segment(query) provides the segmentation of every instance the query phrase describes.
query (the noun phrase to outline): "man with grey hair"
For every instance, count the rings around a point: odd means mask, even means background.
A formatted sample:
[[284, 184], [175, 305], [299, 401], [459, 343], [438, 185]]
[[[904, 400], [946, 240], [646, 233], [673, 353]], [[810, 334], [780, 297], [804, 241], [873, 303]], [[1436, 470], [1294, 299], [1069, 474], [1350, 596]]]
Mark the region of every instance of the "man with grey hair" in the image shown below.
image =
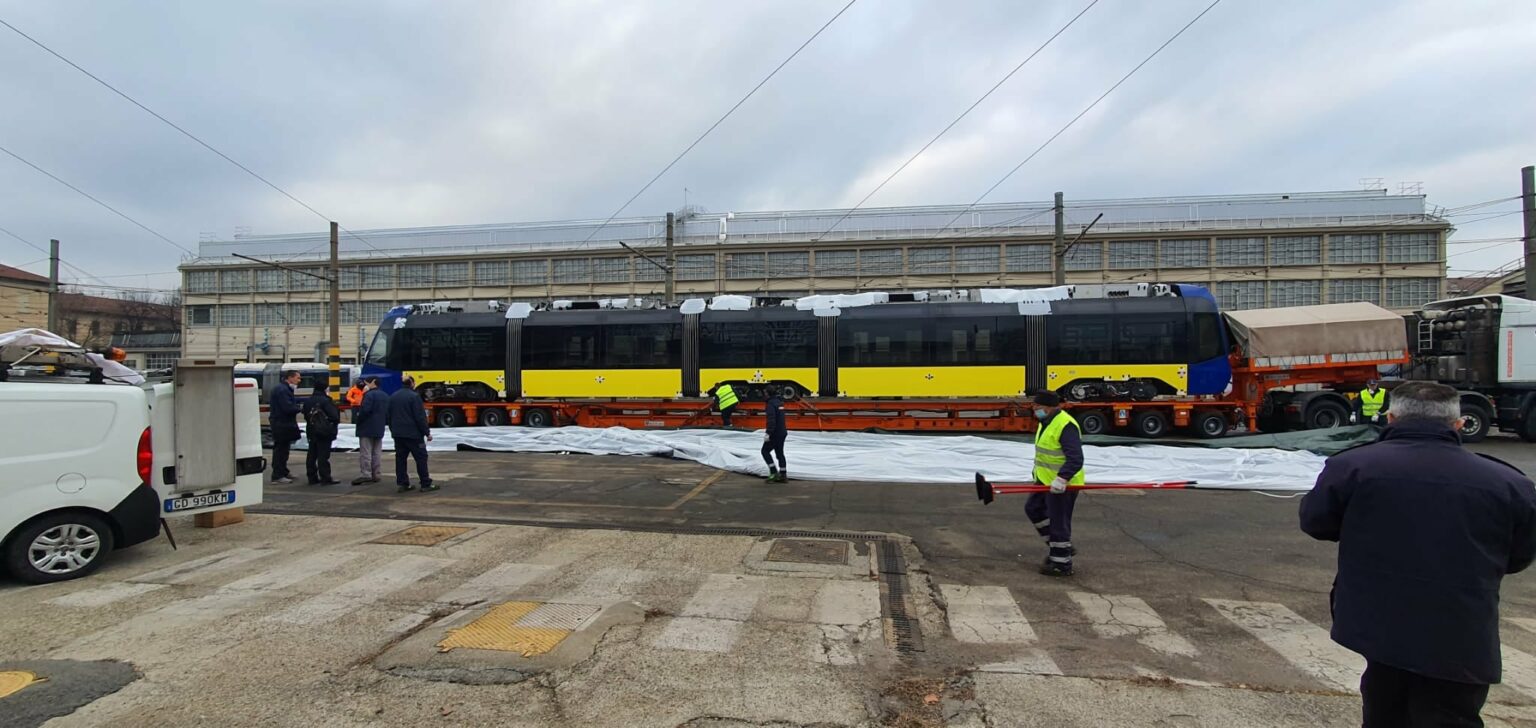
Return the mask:
[[1368, 665], [1361, 679], [1364, 726], [1478, 726], [1490, 685], [1501, 680], [1498, 593], [1503, 576], [1524, 570], [1536, 557], [1536, 488], [1519, 470], [1501, 461], [1461, 448], [1459, 394], [1449, 386], [1428, 382], [1409, 382], [1394, 388], [1386, 426], [1377, 442], [1330, 457], [1313, 490], [1301, 499], [1300, 528], [1315, 539], [1338, 542], [1338, 569], [1331, 597], [1333, 640], [1365, 657]]

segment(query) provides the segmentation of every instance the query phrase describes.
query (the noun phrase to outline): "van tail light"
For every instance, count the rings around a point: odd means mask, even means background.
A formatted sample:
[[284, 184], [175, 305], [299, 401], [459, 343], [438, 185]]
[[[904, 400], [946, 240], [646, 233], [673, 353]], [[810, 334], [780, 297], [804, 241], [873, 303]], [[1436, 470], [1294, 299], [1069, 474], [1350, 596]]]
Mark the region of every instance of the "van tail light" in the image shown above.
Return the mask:
[[152, 447], [151, 428], [146, 428], [141, 435], [137, 448], [136, 461], [137, 471], [143, 485], [147, 487], [152, 485], [153, 452]]

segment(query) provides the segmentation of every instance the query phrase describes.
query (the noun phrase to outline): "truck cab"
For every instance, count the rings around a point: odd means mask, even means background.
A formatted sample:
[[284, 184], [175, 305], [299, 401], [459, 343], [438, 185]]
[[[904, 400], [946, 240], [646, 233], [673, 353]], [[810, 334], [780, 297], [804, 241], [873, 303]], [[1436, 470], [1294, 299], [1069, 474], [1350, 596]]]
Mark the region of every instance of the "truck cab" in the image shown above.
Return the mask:
[[1528, 441], [1536, 441], [1536, 302], [1504, 295], [1487, 295], [1444, 300], [1428, 304], [1408, 318], [1414, 352], [1412, 365], [1403, 373], [1406, 379], [1435, 381], [1455, 387], [1462, 392], [1462, 409], [1469, 420], [1463, 439], [1480, 439], [1480, 435], [1467, 436], [1481, 426], [1484, 435], [1493, 425], [1506, 432], [1515, 432]]

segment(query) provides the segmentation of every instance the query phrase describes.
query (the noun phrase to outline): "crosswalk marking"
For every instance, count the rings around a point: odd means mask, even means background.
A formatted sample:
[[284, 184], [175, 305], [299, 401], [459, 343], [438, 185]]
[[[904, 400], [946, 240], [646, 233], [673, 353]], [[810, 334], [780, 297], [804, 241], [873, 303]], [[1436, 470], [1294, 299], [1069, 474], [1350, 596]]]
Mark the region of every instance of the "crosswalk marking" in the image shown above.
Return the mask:
[[1052, 675], [1059, 676], [1064, 674], [1051, 657], [1042, 650], [1035, 648], [1026, 650], [1012, 660], [1004, 662], [986, 664], [978, 666], [977, 670], [981, 672], [1032, 675]]
[[1364, 658], [1334, 643], [1325, 631], [1281, 604], [1213, 599], [1204, 599], [1226, 618], [1264, 643], [1294, 665], [1319, 681], [1346, 692], [1357, 692], [1360, 678], [1365, 666]]
[[869, 581], [857, 582], [853, 581], [827, 580], [817, 591], [812, 604], [812, 621], [825, 625], [858, 626], [880, 617], [879, 584]]
[[987, 644], [1007, 643], [1024, 644], [1036, 642], [1037, 636], [1010, 593], [1006, 588], [993, 586], [969, 586], [946, 584], [940, 587], [947, 604], [948, 621], [952, 633], [959, 642]]
[[269, 621], [312, 625], [328, 623], [370, 604], [382, 597], [411, 584], [455, 562], [448, 559], [432, 558], [413, 554], [401, 557], [363, 577], [347, 582], [269, 617]]
[[595, 571], [578, 587], [562, 595], [555, 600], [562, 603], [587, 604], [604, 604], [625, 599], [635, 595], [640, 585], [649, 581], [656, 576], [657, 572], [645, 570], [615, 567], [607, 567]]
[[1104, 638], [1134, 637], [1142, 644], [1155, 651], [1168, 655], [1194, 657], [1199, 652], [1188, 640], [1170, 631], [1164, 622], [1146, 602], [1133, 596], [1096, 594], [1084, 592], [1072, 592], [1068, 595], [1080, 607], [1091, 622], [1095, 633]]
[[120, 582], [87, 589], [47, 600], [48, 603], [60, 606], [89, 608], [103, 606], [161, 589], [168, 588], [167, 584], [145, 583], [132, 583]]
[[444, 603], [463, 604], [498, 599], [528, 584], [542, 579], [554, 570], [554, 566], [511, 562], [498, 565], [466, 582], [458, 588], [437, 600]]
[[1506, 618], [1507, 621], [1528, 631], [1536, 633], [1536, 619], [1530, 618]]
[[745, 620], [749, 619], [767, 584], [766, 577], [725, 574], [710, 574], [681, 611], [653, 640], [653, 646], [694, 651], [725, 653], [735, 644]]
[[226, 571], [238, 566], [275, 553], [274, 549], [235, 548], [184, 562], [129, 578], [125, 581], [140, 583], [183, 584], [204, 575]]

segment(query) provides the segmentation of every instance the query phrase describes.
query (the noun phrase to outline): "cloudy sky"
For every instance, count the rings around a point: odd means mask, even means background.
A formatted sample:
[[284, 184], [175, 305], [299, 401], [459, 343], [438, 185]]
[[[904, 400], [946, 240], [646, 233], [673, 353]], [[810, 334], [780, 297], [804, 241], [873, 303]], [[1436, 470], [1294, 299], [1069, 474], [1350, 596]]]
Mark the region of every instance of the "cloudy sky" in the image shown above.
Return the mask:
[[[702, 0], [514, 2], [48, 2], [0, 0], [1, 17], [352, 229], [606, 217], [839, 9], [846, 0]], [[1360, 178], [1384, 178], [1386, 187], [1422, 182], [1430, 204], [1455, 207], [1518, 195], [1520, 166], [1536, 162], [1534, 15], [1525, 0], [1226, 0], [987, 199], [993, 201], [1118, 197], [1358, 189]], [[837, 207], [854, 203], [1090, 1], [861, 0], [626, 212], [655, 215], [691, 202], [714, 211]], [[240, 226], [259, 234], [324, 230], [323, 221], [0, 25], [0, 144], [190, 249], [208, 233], [226, 239]], [[1207, 5], [1210, 0], [1104, 0], [867, 204], [874, 206], [971, 202]], [[0, 154], [0, 227], [39, 246], [60, 237], [68, 263], [119, 286], [173, 286], [181, 251], [18, 162]], [[1509, 200], [1458, 218], [1450, 265], [1456, 273], [1492, 269], [1519, 256], [1519, 243], [1475, 242], [1520, 235], [1516, 203]], [[0, 232], [0, 261], [46, 273], [44, 254]]]

